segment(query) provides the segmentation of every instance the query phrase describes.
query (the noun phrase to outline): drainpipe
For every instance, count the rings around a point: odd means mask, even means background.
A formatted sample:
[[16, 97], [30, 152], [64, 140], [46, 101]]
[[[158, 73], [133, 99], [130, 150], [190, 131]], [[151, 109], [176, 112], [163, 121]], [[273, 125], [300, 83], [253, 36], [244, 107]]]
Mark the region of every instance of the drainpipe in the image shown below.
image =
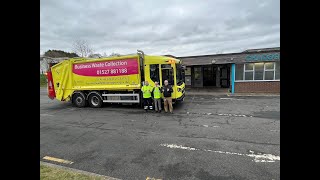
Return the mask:
[[235, 64], [232, 64], [232, 68], [231, 69], [232, 73], [231, 77], [232, 75], [231, 79], [232, 83], [232, 94], [234, 94], [235, 88]]

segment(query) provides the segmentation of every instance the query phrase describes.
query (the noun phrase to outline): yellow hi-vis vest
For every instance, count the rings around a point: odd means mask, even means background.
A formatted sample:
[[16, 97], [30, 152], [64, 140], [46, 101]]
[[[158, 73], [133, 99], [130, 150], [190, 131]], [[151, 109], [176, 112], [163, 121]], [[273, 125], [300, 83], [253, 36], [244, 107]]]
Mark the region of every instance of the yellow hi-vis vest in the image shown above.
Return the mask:
[[161, 98], [161, 94], [160, 87], [154, 87], [153, 92], [155, 100], [156, 99], [157, 99]]
[[151, 97], [152, 87], [150, 85], [146, 86], [148, 85], [144, 85], [141, 89], [141, 90], [143, 93], [143, 98], [150, 98]]

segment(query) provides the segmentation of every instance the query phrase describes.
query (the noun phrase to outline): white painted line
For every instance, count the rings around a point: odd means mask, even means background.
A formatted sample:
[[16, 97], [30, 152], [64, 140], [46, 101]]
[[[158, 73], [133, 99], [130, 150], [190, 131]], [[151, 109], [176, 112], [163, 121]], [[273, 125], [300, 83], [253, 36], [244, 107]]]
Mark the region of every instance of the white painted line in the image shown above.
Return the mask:
[[161, 180], [163, 179], [158, 179], [151, 177], [153, 178], [147, 177], [146, 180]]
[[[220, 116], [228, 116], [241, 117], [249, 117], [245, 115], [229, 114], [217, 114]], [[251, 117], [252, 117], [252, 116], [251, 115]]]
[[55, 115], [47, 114], [40, 114], [40, 116], [53, 116]]
[[280, 161], [280, 156], [278, 156], [270, 154], [266, 154], [258, 153], [254, 154], [254, 151], [250, 150], [249, 152], [252, 154], [248, 154], [236, 153], [232, 152], [218, 151], [203, 149], [199, 149], [191, 147], [181, 146], [183, 145], [169, 144], [160, 144], [160, 146], [166, 147], [174, 149], [180, 149], [192, 151], [196, 151], [198, 150], [208, 152], [212, 152], [216, 153], [232, 155], [245, 156], [254, 158], [253, 161], [256, 162], [271, 162]]
[[230, 98], [219, 98], [222, 100], [244, 100], [244, 99]]
[[199, 149], [188, 147], [183, 146], [174, 144], [160, 144], [160, 146], [169, 147], [169, 148], [178, 149], [191, 150], [192, 151], [199, 150]]
[[205, 127], [210, 127], [207, 125], [202, 125]]
[[269, 131], [275, 132], [279, 132], [279, 130], [271, 130]]

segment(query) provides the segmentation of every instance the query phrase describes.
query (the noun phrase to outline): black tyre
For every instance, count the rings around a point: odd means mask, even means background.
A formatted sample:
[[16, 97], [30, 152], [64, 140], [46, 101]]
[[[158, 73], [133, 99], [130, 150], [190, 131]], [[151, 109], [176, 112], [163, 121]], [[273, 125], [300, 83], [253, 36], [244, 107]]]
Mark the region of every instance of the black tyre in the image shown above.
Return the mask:
[[94, 92], [90, 94], [88, 98], [88, 102], [90, 106], [91, 107], [96, 108], [100, 108], [102, 106], [103, 102], [103, 101], [100, 94], [98, 92]]
[[81, 108], [86, 106], [86, 102], [85, 95], [83, 93], [79, 92], [78, 93], [74, 93], [72, 97], [72, 101], [73, 105], [75, 105], [77, 107]]

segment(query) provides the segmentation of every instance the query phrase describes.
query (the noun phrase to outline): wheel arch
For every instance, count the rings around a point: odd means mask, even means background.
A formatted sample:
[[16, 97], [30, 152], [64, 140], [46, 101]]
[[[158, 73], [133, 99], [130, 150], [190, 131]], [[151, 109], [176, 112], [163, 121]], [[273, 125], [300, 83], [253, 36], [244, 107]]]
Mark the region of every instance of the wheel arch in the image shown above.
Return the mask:
[[83, 96], [84, 99], [87, 100], [86, 97], [85, 93], [80, 91], [75, 91], [72, 93], [71, 100], [72, 104], [73, 102], [73, 96], [76, 94], [81, 94], [79, 95]]
[[87, 94], [86, 99], [87, 101], [89, 97], [91, 94], [97, 94], [101, 99], [102, 101], [103, 99], [103, 98], [100, 92], [96, 91], [91, 91]]

